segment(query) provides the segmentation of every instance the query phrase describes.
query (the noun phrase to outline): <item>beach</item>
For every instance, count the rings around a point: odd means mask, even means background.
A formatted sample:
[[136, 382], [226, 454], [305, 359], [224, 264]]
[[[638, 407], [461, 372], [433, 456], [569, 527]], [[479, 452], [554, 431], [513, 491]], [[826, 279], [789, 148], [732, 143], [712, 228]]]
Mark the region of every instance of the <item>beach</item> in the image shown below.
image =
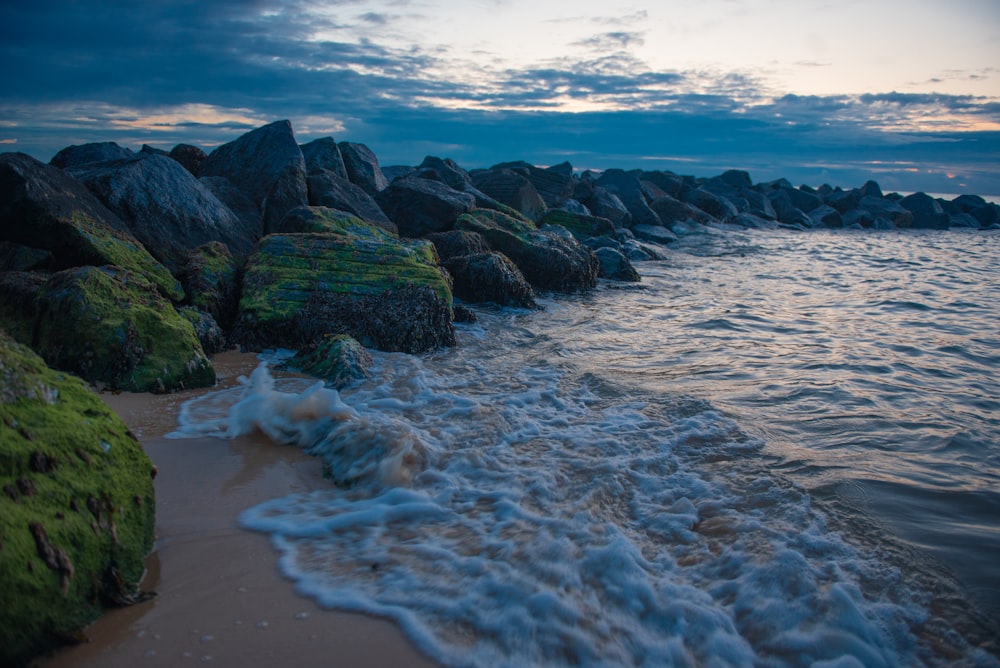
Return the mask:
[[[294, 492], [328, 487], [319, 461], [290, 446], [275, 445], [260, 435], [228, 441], [216, 439], [168, 439], [163, 436], [173, 430], [181, 403], [207, 390], [166, 395], [101, 393], [100, 397], [118, 412], [139, 438], [158, 472], [155, 482], [157, 507], [156, 542], [140, 589], [157, 593], [151, 600], [126, 608], [112, 610], [82, 631], [87, 641], [35, 660], [32, 665], [47, 668], [94, 666], [174, 666], [192, 661], [244, 666], [297, 665], [434, 666], [417, 652], [392, 622], [368, 616], [325, 610], [295, 592], [292, 583], [280, 577], [276, 555], [267, 536], [238, 528], [236, 519], [240, 511], [266, 500]], [[213, 358], [221, 387], [235, 385], [237, 376], [248, 373], [258, 364], [255, 355], [228, 352]]]

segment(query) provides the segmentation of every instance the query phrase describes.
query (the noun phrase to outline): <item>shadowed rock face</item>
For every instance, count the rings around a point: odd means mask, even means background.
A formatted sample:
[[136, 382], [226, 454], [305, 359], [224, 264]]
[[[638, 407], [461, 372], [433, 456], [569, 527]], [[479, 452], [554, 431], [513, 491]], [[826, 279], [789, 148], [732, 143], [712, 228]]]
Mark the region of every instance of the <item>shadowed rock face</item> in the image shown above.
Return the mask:
[[451, 229], [458, 217], [475, 208], [475, 199], [473, 195], [455, 190], [441, 182], [414, 176], [410, 176], [394, 181], [377, 196], [376, 200], [383, 210], [396, 225], [401, 236], [416, 238], [435, 232], [445, 231]]
[[490, 197], [522, 214], [527, 218], [533, 221], [540, 220], [547, 208], [545, 203], [535, 187], [527, 177], [510, 169], [498, 169], [486, 171], [476, 172], [472, 175], [472, 185]]
[[290, 122], [286, 120], [276, 122], [252, 131], [231, 142], [218, 147], [202, 163], [201, 176], [219, 176], [227, 178], [257, 204], [264, 222], [264, 233], [269, 233], [274, 225], [293, 207], [307, 205], [306, 167], [302, 152], [295, 140]]
[[0, 490], [1, 578], [4, 604], [0, 607], [0, 665], [22, 665], [30, 656], [59, 646], [100, 614], [103, 607], [134, 603], [146, 556], [153, 546], [155, 501], [150, 462], [139, 443], [118, 416], [77, 378], [49, 369], [38, 356], [0, 332], [0, 426]]
[[169, 156], [180, 164], [190, 173], [197, 178], [201, 175], [201, 165], [208, 156], [201, 148], [187, 144], [178, 144], [169, 152]]
[[307, 173], [312, 174], [324, 171], [331, 172], [339, 178], [348, 179], [348, 175], [344, 161], [337, 142], [331, 137], [321, 138], [300, 146], [305, 162]]
[[157, 154], [143, 154], [132, 159], [108, 163], [96, 163], [68, 169], [69, 173], [83, 183], [111, 210], [126, 223], [130, 231], [160, 261], [176, 273], [189, 251], [210, 241], [222, 241], [236, 256], [246, 256], [259, 238], [259, 230], [251, 229], [208, 189], [175, 160]]
[[366, 191], [370, 196], [374, 197], [389, 185], [388, 181], [382, 172], [377, 157], [365, 144], [342, 142], [338, 145], [341, 153], [349, 180]]
[[70, 146], [63, 149], [56, 154], [49, 163], [53, 166], [64, 169], [91, 163], [126, 160], [135, 156], [134, 152], [113, 142], [101, 142]]
[[453, 288], [456, 296], [470, 303], [492, 302], [502, 306], [514, 306], [526, 308], [536, 308], [534, 292], [516, 265], [503, 255], [496, 252], [483, 252], [454, 257], [445, 262], [445, 266], [452, 275], [454, 282]]
[[344, 211], [395, 232], [396, 226], [383, 211], [378, 204], [365, 190], [330, 170], [321, 170], [310, 174], [308, 178], [309, 202], [311, 206], [321, 206]]
[[175, 301], [181, 301], [184, 295], [179, 282], [128, 232], [126, 225], [89, 192], [87, 188], [61, 170], [19, 153], [0, 154], [0, 241], [12, 242], [51, 253], [54, 270], [89, 265], [113, 265], [134, 271], [153, 283], [162, 294]]

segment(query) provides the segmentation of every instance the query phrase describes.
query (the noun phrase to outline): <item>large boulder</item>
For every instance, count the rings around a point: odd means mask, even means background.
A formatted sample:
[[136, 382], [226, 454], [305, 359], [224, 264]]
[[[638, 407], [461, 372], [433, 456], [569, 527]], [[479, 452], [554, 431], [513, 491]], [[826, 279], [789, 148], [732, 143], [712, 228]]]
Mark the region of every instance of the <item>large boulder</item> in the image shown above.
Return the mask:
[[228, 179], [256, 203], [261, 213], [266, 234], [292, 208], [308, 204], [305, 162], [300, 148], [295, 139], [290, 122], [283, 119], [252, 131], [231, 142], [218, 147], [203, 161], [201, 168], [201, 176], [220, 176]]
[[249, 230], [257, 240], [264, 235], [264, 223], [260, 208], [245, 192], [241, 190], [226, 177], [200, 177], [199, 182], [204, 186], [222, 203], [230, 209], [239, 219], [245, 229]]
[[420, 170], [433, 170], [436, 174], [439, 180], [448, 185], [452, 188], [459, 191], [465, 191], [467, 186], [471, 185], [471, 178], [467, 171], [463, 169], [454, 161], [450, 159], [443, 159], [433, 156], [426, 156], [418, 168]]
[[330, 334], [349, 334], [369, 348], [414, 353], [455, 343], [451, 308], [452, 296], [447, 277], [438, 266], [434, 246], [428, 241], [403, 241], [378, 227], [358, 221], [338, 233], [306, 234], [275, 234], [264, 238], [248, 262], [244, 275], [239, 318], [232, 338], [251, 351], [272, 347], [301, 347]]
[[32, 346], [52, 367], [73, 373], [93, 383], [132, 392], [159, 392], [214, 385], [215, 374], [198, 341], [191, 323], [180, 316], [171, 304], [162, 298], [143, 277], [133, 272], [111, 267], [81, 267], [56, 273], [42, 287], [37, 296], [38, 311]]
[[610, 220], [615, 227], [629, 227], [633, 224], [632, 215], [628, 208], [616, 194], [603, 187], [591, 185], [588, 193], [586, 186], [576, 190], [577, 198], [596, 216]]
[[12, 242], [51, 253], [54, 270], [89, 265], [113, 265], [136, 272], [154, 284], [161, 294], [179, 302], [184, 296], [180, 283], [146, 249], [127, 229], [124, 223], [93, 196], [84, 185], [61, 170], [19, 153], [0, 153], [0, 241]]
[[327, 171], [342, 179], [348, 180], [348, 174], [339, 146], [333, 137], [324, 137], [300, 146], [305, 162], [307, 173], [312, 174]]
[[42, 273], [23, 271], [0, 271], [0, 330], [4, 330], [18, 342], [31, 346], [38, 314], [38, 295], [48, 279], [48, 275]]
[[401, 236], [415, 238], [422, 237], [430, 233], [450, 230], [459, 216], [475, 208], [475, 197], [470, 194], [457, 191], [442, 182], [415, 176], [408, 176], [394, 181], [377, 195], [376, 201], [389, 218], [395, 223]]
[[445, 266], [453, 277], [454, 282], [453, 289], [456, 296], [470, 303], [492, 302], [502, 306], [514, 306], [526, 308], [535, 308], [536, 304], [533, 290], [515, 264], [503, 254], [491, 251], [453, 257], [445, 262]]
[[37, 355], [0, 332], [0, 485], [0, 580], [3, 584], [3, 604], [0, 608], [0, 665], [27, 665], [28, 659], [72, 639], [107, 606], [118, 606], [139, 600], [137, 586], [144, 573], [144, 559], [153, 546], [155, 503], [151, 463], [129, 428], [80, 379], [49, 369]]
[[146, 153], [131, 159], [109, 163], [96, 163], [68, 169], [69, 173], [83, 183], [112, 211], [125, 222], [132, 233], [157, 259], [176, 273], [189, 250], [211, 241], [222, 241], [236, 256], [245, 256], [251, 251], [259, 236], [259, 230], [250, 229], [206, 187], [178, 162], [168, 157]]
[[896, 228], [908, 228], [912, 226], [913, 220], [913, 214], [898, 203], [890, 199], [865, 196], [860, 199], [857, 207], [871, 214], [876, 220], [882, 219], [890, 223]]
[[207, 157], [205, 151], [198, 147], [188, 144], [178, 144], [172, 148], [168, 155], [176, 161], [190, 173], [197, 178], [201, 176], [201, 165]]
[[483, 237], [477, 233], [465, 230], [449, 230], [450, 231], [430, 234], [425, 238], [433, 243], [442, 262], [446, 264], [451, 258], [472, 254], [489, 252], [489, 246]]
[[537, 289], [561, 292], [576, 292], [594, 287], [597, 282], [599, 263], [592, 250], [579, 244], [568, 230], [555, 225], [542, 230], [535, 229], [531, 224], [494, 211], [477, 209], [468, 214], [463, 214], [456, 222], [455, 229], [479, 233], [494, 250], [502, 253], [514, 262], [531, 285]]
[[620, 169], [611, 169], [604, 171], [596, 180], [594, 185], [598, 188], [603, 188], [617, 196], [631, 216], [631, 225], [659, 225], [663, 223], [658, 215], [650, 208], [646, 200], [644, 190], [638, 178], [634, 174], [626, 172]]
[[398, 229], [377, 203], [365, 190], [330, 170], [320, 170], [310, 174], [307, 180], [310, 206], [321, 206], [348, 212], [364, 220], [374, 223], [394, 232]]
[[509, 169], [496, 169], [487, 171], [477, 171], [472, 174], [472, 185], [492, 198], [517, 211], [532, 221], [539, 221], [546, 210], [546, 204], [531, 181], [524, 175]]
[[670, 227], [678, 222], [691, 221], [703, 224], [709, 224], [717, 221], [711, 215], [692, 205], [681, 201], [668, 194], [653, 200], [650, 204], [651, 209], [657, 214], [663, 225]]
[[195, 308], [210, 315], [221, 327], [228, 330], [234, 322], [238, 306], [239, 290], [240, 262], [232, 255], [227, 246], [219, 242], [210, 242], [189, 252], [179, 274], [190, 303]]
[[572, 164], [566, 162], [547, 168], [540, 168], [523, 161], [516, 161], [495, 165], [490, 169], [494, 171], [507, 169], [523, 176], [531, 182], [547, 207], [551, 208], [559, 206], [566, 200], [573, 196], [574, 185]]
[[85, 164], [129, 159], [136, 155], [132, 150], [122, 147], [113, 141], [69, 146], [58, 152], [51, 160], [49, 164], [60, 169], [65, 169]]
[[639, 282], [641, 278], [627, 257], [619, 250], [609, 247], [600, 247], [595, 250], [595, 254], [600, 263], [599, 276], [606, 279], [629, 282]]
[[814, 227], [841, 228], [844, 226], [842, 217], [839, 211], [834, 208], [827, 205], [822, 205], [807, 213]]
[[739, 212], [737, 208], [727, 199], [716, 194], [704, 188], [701, 187], [691, 190], [684, 196], [686, 202], [719, 220], [725, 222], [735, 219]]
[[945, 212], [940, 202], [933, 197], [922, 192], [919, 192], [908, 195], [899, 201], [899, 205], [915, 214], [919, 213], [932, 214], [941, 214]]
[[389, 182], [382, 172], [377, 158], [373, 151], [364, 144], [347, 142], [342, 142], [338, 144], [341, 153], [349, 180], [366, 191], [370, 196], [374, 197], [388, 186]]
[[551, 209], [542, 217], [541, 225], [559, 225], [567, 229], [581, 242], [591, 237], [602, 236], [617, 238], [617, 232], [610, 220], [594, 216], [575, 213], [562, 209]]

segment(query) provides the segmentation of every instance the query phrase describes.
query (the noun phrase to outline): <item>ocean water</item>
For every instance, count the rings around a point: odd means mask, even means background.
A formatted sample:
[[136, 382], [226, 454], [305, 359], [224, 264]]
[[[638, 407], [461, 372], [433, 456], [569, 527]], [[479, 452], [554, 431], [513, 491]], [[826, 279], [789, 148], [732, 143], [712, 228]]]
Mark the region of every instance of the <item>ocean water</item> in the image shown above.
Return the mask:
[[271, 500], [242, 514], [245, 528], [270, 533], [284, 571], [300, 592], [324, 605], [391, 617], [426, 654], [449, 666], [918, 666], [999, 666], [1000, 570], [1000, 238], [996, 232], [755, 232], [707, 230], [687, 235], [667, 250], [665, 260], [640, 264], [641, 284], [602, 283], [592, 294], [543, 298], [544, 311], [476, 307], [479, 323], [459, 326], [459, 346], [420, 356], [377, 353], [374, 378], [338, 393], [299, 379], [274, 379], [264, 364], [238, 389], [213, 393], [184, 406], [177, 435], [210, 433], [224, 438], [254, 428], [320, 456], [331, 477], [330, 489]]

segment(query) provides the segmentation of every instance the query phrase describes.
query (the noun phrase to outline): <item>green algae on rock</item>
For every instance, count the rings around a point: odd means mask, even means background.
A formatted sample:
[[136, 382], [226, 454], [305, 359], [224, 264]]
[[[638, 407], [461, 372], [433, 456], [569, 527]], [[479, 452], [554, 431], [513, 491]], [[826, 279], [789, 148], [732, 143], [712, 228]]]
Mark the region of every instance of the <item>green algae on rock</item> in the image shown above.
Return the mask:
[[363, 346], [351, 336], [341, 334], [325, 337], [314, 345], [303, 350], [284, 364], [288, 368], [295, 369], [321, 379], [328, 385], [339, 390], [354, 382], [370, 377], [370, 369], [374, 362], [371, 356]]
[[0, 607], [0, 665], [18, 665], [36, 654], [70, 640], [106, 606], [133, 603], [144, 568], [144, 559], [153, 546], [154, 494], [150, 461], [125, 424], [78, 378], [48, 368], [37, 355], [0, 332], [0, 566], [4, 602]]
[[160, 296], [148, 281], [139, 274], [112, 267], [83, 267], [62, 271], [52, 276], [38, 294], [39, 313], [32, 347], [53, 367], [75, 373], [93, 383], [105, 384], [114, 389], [138, 392], [161, 392], [177, 389], [210, 386], [215, 382], [214, 368], [204, 354], [191, 322], [180, 316], [171, 304]]
[[569, 230], [578, 241], [584, 241], [588, 238], [598, 236], [607, 236], [617, 240], [618, 236], [613, 224], [609, 219], [593, 216], [583, 215], [560, 209], [551, 209], [546, 212], [541, 221], [541, 225], [559, 225]]
[[[245, 271], [239, 317], [233, 339], [245, 347], [258, 350], [269, 347], [294, 347], [306, 345], [327, 334], [349, 333], [368, 347], [393, 351], [417, 352], [454, 343], [451, 306], [452, 296], [450, 284], [439, 266], [435, 247], [428, 241], [404, 241], [374, 225], [355, 219], [344, 225], [340, 233], [276, 234], [265, 237], [249, 260]], [[402, 298], [404, 290], [416, 300], [408, 306]]]
[[188, 295], [191, 306], [210, 315], [222, 328], [227, 329], [231, 327], [237, 313], [239, 293], [240, 263], [225, 244], [216, 241], [207, 243], [191, 251], [180, 273], [180, 278]]

